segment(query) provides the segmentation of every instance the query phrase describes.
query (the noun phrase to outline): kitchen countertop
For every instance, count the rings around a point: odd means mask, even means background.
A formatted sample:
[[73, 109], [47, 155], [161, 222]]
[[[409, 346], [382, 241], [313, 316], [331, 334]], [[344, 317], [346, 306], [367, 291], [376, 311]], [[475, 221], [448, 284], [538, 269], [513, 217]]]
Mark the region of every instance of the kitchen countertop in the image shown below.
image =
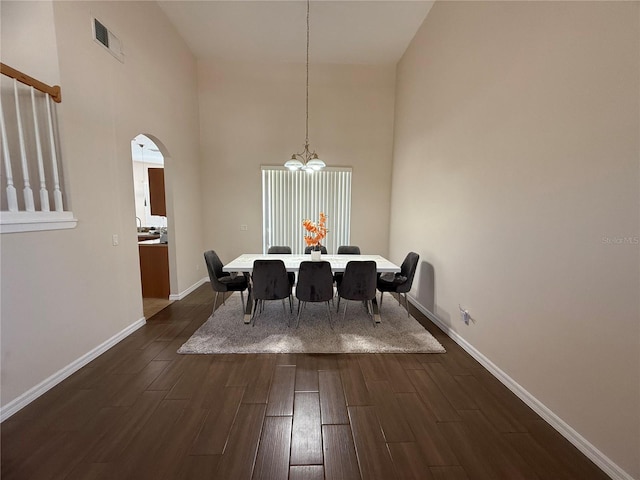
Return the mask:
[[160, 238], [160, 234], [138, 233], [138, 241], [142, 241], [149, 240], [158, 239]]
[[138, 245], [151, 246], [165, 246], [169, 243], [161, 243], [159, 239], [160, 238], [156, 239], [146, 240], [140, 241], [139, 240]]

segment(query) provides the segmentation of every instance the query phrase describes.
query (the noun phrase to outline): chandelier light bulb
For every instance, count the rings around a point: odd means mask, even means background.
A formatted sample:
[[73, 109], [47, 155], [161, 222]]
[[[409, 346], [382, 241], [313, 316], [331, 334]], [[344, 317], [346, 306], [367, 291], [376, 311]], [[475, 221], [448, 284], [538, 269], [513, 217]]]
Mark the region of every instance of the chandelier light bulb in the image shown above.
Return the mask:
[[314, 153], [314, 157], [312, 157], [312, 159], [307, 162], [306, 166], [311, 169], [315, 171], [318, 171], [326, 167], [326, 163], [321, 160]]
[[291, 159], [287, 161], [284, 165], [287, 168], [292, 171], [298, 170], [304, 167], [304, 165], [301, 161], [297, 159], [295, 154], [293, 155], [292, 155]]

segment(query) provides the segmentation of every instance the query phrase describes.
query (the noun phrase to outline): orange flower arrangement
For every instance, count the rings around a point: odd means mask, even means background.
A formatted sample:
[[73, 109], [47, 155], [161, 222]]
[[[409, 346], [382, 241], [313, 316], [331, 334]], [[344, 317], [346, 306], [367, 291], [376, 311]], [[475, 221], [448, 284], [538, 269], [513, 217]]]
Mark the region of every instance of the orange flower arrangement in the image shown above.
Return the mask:
[[309, 233], [304, 236], [305, 241], [307, 246], [317, 246], [320, 244], [321, 240], [325, 238], [327, 233], [326, 223], [327, 217], [323, 212], [320, 212], [319, 217], [319, 223], [312, 222], [308, 219], [303, 220], [302, 224]]

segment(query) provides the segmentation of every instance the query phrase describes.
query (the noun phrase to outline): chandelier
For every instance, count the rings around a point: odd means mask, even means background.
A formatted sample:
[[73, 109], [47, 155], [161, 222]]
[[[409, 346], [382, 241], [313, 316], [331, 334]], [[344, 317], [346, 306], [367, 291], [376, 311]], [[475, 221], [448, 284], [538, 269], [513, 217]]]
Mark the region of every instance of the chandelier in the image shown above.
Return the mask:
[[299, 153], [294, 153], [289, 160], [283, 165], [292, 171], [299, 170], [303, 170], [311, 172], [323, 169], [327, 165], [318, 156], [314, 151], [309, 151], [309, 137], [308, 133], [309, 115], [309, 27], [309, 20], [310, 0], [307, 0], [306, 33], [306, 120], [306, 132], [305, 143], [303, 151]]

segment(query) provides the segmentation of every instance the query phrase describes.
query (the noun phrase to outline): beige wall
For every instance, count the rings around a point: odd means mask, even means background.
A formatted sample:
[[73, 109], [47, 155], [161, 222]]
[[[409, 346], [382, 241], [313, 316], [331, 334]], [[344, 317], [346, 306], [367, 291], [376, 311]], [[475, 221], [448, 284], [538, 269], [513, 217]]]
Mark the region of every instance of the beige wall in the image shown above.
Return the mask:
[[[240, 64], [209, 61], [199, 63], [200, 115], [203, 195], [205, 212], [205, 246], [216, 250], [221, 257], [228, 260], [243, 252], [261, 251], [262, 210], [260, 165], [282, 165], [292, 154], [303, 150], [305, 135], [305, 64]], [[359, 245], [364, 252], [386, 254], [388, 250], [388, 229], [393, 122], [395, 67], [310, 65], [309, 131], [310, 145], [329, 166], [353, 166], [351, 243]], [[240, 224], [248, 225], [248, 231], [240, 231]]]
[[[328, 164], [354, 167], [352, 243], [400, 262], [408, 250], [419, 251], [422, 261], [412, 295], [628, 473], [640, 478], [638, 427], [640, 420], [639, 274], [638, 69], [638, 3], [483, 3], [437, 2], [398, 68], [394, 145], [394, 68], [312, 64], [309, 139]], [[182, 292], [203, 277], [202, 250], [215, 247], [224, 258], [261, 248], [260, 164], [280, 164], [304, 142], [304, 70], [302, 65], [243, 65], [206, 61], [199, 66], [158, 8], [152, 2], [2, 2], [2, 61], [62, 88], [63, 150], [73, 209], [79, 223], [75, 230], [3, 235], [1, 248], [2, 406], [9, 402], [142, 317], [134, 214], [130, 141], [138, 132], [150, 135], [165, 154], [171, 247], [172, 293]], [[99, 17], [124, 42], [125, 64], [120, 64], [90, 39], [90, 12]], [[474, 321], [467, 327], [457, 321], [458, 303], [469, 309]], [[394, 157], [391, 223], [389, 205], [392, 148]], [[42, 42], [20, 40], [29, 31]], [[121, 236], [118, 248], [111, 245], [112, 233]]]
[[[203, 277], [198, 144], [198, 115], [195, 59], [155, 3], [149, 2], [2, 2], [2, 61], [44, 81], [61, 84], [63, 101], [58, 112], [63, 132], [63, 152], [72, 208], [79, 224], [72, 230], [1, 235], [2, 283], [1, 329], [2, 406], [7, 404], [141, 318], [142, 314], [130, 143], [137, 133], [149, 134], [163, 150], [165, 157], [170, 232], [174, 233], [170, 247], [172, 294], [182, 292]], [[124, 44], [125, 60], [122, 64], [92, 40], [90, 15], [95, 15], [115, 33]], [[10, 32], [35, 31], [31, 41], [24, 41]], [[45, 47], [51, 42], [58, 47], [51, 58]], [[112, 234], [119, 235], [119, 247], [111, 246]]]
[[[625, 471], [640, 479], [640, 405], [639, 106], [639, 2], [437, 2], [398, 66], [390, 248], [391, 258], [400, 261], [409, 249], [421, 253], [421, 265], [412, 294], [433, 313]], [[473, 319], [468, 327], [459, 321], [458, 304], [468, 308]]]

